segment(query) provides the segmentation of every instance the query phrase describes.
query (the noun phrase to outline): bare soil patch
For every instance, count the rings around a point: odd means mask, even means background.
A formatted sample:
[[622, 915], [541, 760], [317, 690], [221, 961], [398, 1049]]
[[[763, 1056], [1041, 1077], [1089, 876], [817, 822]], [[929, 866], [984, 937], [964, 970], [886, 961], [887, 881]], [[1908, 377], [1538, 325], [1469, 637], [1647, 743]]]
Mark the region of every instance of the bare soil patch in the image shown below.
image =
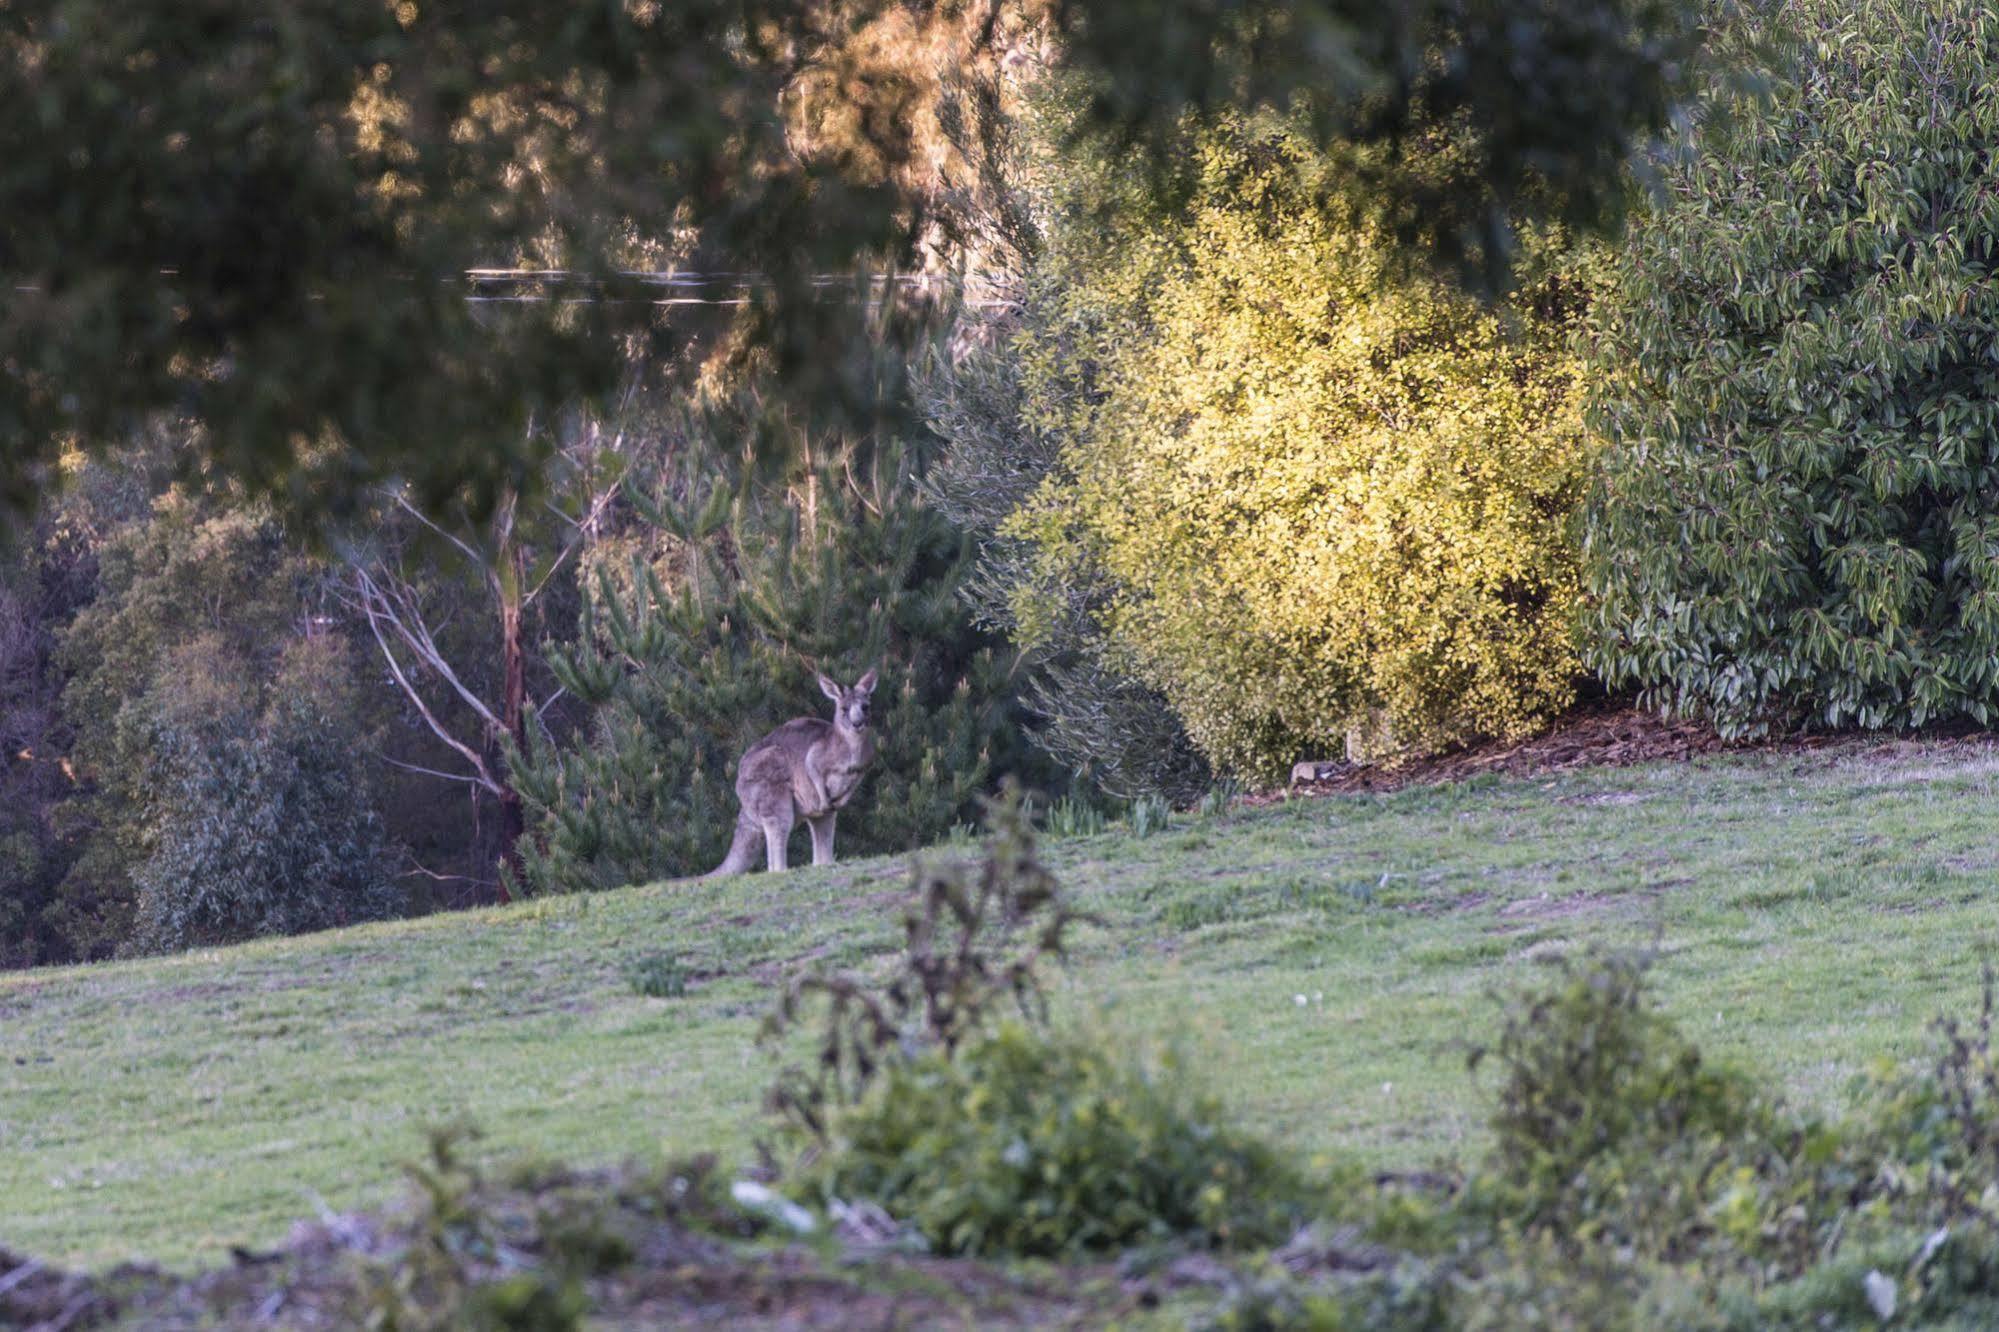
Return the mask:
[[[562, 1172], [531, 1184], [478, 1186], [462, 1198], [465, 1219], [449, 1231], [410, 1211], [340, 1215], [298, 1224], [286, 1244], [266, 1252], [236, 1251], [232, 1265], [186, 1277], [134, 1264], [100, 1275], [69, 1273], [0, 1249], [0, 1327], [65, 1332], [116, 1326], [156, 1329], [260, 1328], [347, 1332], [388, 1306], [429, 1315], [459, 1308], [470, 1289], [548, 1268], [557, 1249], [580, 1233], [613, 1257], [575, 1284], [594, 1327], [802, 1329], [970, 1327], [1105, 1327], [1161, 1296], [1153, 1283], [1124, 1281], [1107, 1265], [1015, 1271], [998, 1265], [884, 1249], [879, 1236], [846, 1236], [835, 1258], [798, 1243], [784, 1244], [744, 1215], [679, 1205], [651, 1180], [614, 1171]], [[437, 1263], [446, 1250], [459, 1255], [446, 1278]]]
[[1963, 760], [1977, 760], [1975, 771], [1999, 771], [1999, 735], [1960, 723], [1897, 736], [1812, 733], [1761, 740], [1727, 741], [1703, 722], [1670, 719], [1626, 705], [1600, 704], [1579, 709], [1547, 733], [1516, 743], [1489, 743], [1390, 764], [1321, 763], [1319, 778], [1249, 797], [1249, 804], [1270, 803], [1290, 795], [1333, 795], [1455, 783], [1483, 775], [1530, 776], [1562, 773], [1581, 769], [1688, 760], [1726, 753], [1806, 754], [1832, 761], [1882, 762], [1926, 758], [1938, 776], [1965, 774]]
[[[1415, 786], [1447, 784], [1490, 773], [1517, 776], [1567, 771], [1586, 767], [1625, 766], [1655, 761], [1684, 760], [1705, 755], [1760, 747], [1754, 743], [1726, 742], [1705, 724], [1688, 721], [1669, 721], [1635, 708], [1607, 705], [1579, 711], [1545, 734], [1521, 742], [1484, 744], [1392, 764], [1322, 764], [1319, 779], [1292, 785], [1291, 794], [1341, 794], [1365, 791], [1389, 791]], [[1807, 746], [1831, 742], [1829, 736], [1779, 744]]]

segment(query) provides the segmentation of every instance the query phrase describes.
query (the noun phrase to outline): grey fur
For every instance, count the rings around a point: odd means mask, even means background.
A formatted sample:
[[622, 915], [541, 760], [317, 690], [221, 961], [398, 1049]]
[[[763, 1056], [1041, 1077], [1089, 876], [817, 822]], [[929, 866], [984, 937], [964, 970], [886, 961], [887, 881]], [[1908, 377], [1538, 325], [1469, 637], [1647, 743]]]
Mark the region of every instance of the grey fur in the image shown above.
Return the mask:
[[833, 721], [802, 717], [786, 723], [752, 745], [742, 757], [735, 784], [741, 808], [728, 857], [705, 877], [714, 878], [745, 872], [752, 867], [759, 842], [763, 845], [768, 870], [786, 869], [788, 837], [802, 818], [810, 828], [815, 866], [834, 863], [834, 818], [855, 792], [876, 751], [870, 721], [871, 698], [878, 672], [871, 668], [853, 687], [843, 687], [825, 675], [817, 677], [821, 689], [835, 704]]

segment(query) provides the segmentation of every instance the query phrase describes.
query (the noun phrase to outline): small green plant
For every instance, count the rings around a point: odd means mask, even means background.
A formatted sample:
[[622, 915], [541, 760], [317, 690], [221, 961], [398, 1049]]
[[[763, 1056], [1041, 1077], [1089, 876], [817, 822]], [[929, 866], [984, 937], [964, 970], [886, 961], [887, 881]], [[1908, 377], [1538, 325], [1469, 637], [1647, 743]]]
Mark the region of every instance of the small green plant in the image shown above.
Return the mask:
[[1756, 1138], [1764, 1110], [1746, 1077], [1711, 1065], [1652, 1004], [1644, 983], [1649, 954], [1598, 954], [1579, 964], [1561, 962], [1557, 979], [1508, 1003], [1496, 1049], [1473, 1051], [1472, 1065], [1491, 1055], [1501, 1067], [1488, 1172], [1505, 1215], [1531, 1231], [1558, 1236], [1569, 1243], [1616, 1242], [1656, 1256], [1677, 1256], [1710, 1223], [1705, 1208], [1723, 1192], [1740, 1147]]
[[791, 1065], [781, 1069], [766, 1102], [791, 1133], [823, 1144], [830, 1109], [857, 1100], [887, 1061], [903, 1050], [934, 1047], [947, 1058], [1006, 1011], [1035, 1022], [1045, 1020], [1046, 1004], [1038, 971], [1045, 960], [1064, 957], [1069, 928], [1096, 918], [1068, 906], [1053, 875], [1039, 858], [1027, 799], [1011, 783], [1001, 797], [986, 804], [989, 832], [983, 857], [976, 865], [919, 856], [912, 869], [912, 899], [905, 913], [905, 947], [885, 985], [872, 986], [847, 973], [811, 972], [791, 982], [763, 1026], [760, 1038], [773, 1049], [802, 1024], [818, 1031], [817, 1057], [810, 1072]]
[[687, 994], [689, 977], [683, 962], [674, 954], [662, 952], [650, 952], [626, 959], [623, 965], [623, 975], [632, 989], [640, 995], [655, 998], [679, 998]]
[[904, 953], [885, 986], [871, 987], [850, 976], [811, 974], [790, 985], [764, 1032], [773, 1042], [806, 1021], [820, 1031], [815, 1070], [783, 1069], [768, 1101], [788, 1136], [808, 1144], [801, 1182], [824, 1200], [869, 1198], [917, 1226], [932, 1246], [945, 1252], [1065, 1255], [1172, 1237], [1219, 1244], [1270, 1241], [1300, 1216], [1298, 1180], [1270, 1150], [1227, 1127], [1216, 1100], [1198, 1091], [1175, 1051], [1143, 1059], [1102, 1039], [1050, 1035], [1038, 967], [1064, 955], [1066, 930], [1086, 917], [1068, 907], [1037, 853], [1026, 803], [1013, 791], [989, 808], [990, 837], [981, 864], [918, 862]]
[[1242, 796], [1243, 788], [1239, 780], [1229, 777], [1218, 780], [1202, 795], [1196, 806], [1195, 812], [1200, 819], [1211, 819], [1225, 815]]
[[1014, 1021], [952, 1053], [937, 1049], [889, 1062], [862, 1100], [834, 1115], [829, 1149], [807, 1176], [821, 1197], [870, 1198], [916, 1226], [936, 1250], [949, 1253], [1067, 1256], [1171, 1239], [1224, 1246], [1272, 1243], [1287, 1237], [1305, 1215], [1306, 1189], [1274, 1151], [1230, 1126], [1218, 1100], [1200, 1091], [1180, 1053], [1169, 1048], [1141, 1055], [1125, 1044], [1086, 1035], [1040, 1033]]
[[1044, 829], [1051, 838], [1089, 837], [1104, 832], [1108, 826], [1108, 818], [1101, 809], [1076, 796], [1067, 796], [1049, 806]]
[[507, 1220], [481, 1201], [483, 1177], [463, 1155], [463, 1146], [481, 1136], [474, 1128], [453, 1126], [431, 1132], [428, 1159], [404, 1167], [420, 1198], [407, 1243], [398, 1255], [364, 1272], [358, 1297], [365, 1308], [365, 1326], [389, 1332], [566, 1332], [579, 1327], [587, 1305], [580, 1283], [568, 1272], [543, 1267], [509, 1270], [502, 1254], [518, 1247]]
[[1888, 1069], [1874, 1076], [1881, 1154], [1906, 1164], [1896, 1172], [1921, 1220], [1956, 1227], [1975, 1225], [1999, 1237], [1999, 1199], [1992, 1182], [1999, 1177], [1999, 1053], [1994, 1050], [1995, 972], [1989, 960], [1984, 966], [1979, 1010], [1968, 1022], [1950, 1014], [1935, 1019], [1936, 1051], [1928, 1063], [1913, 1070]]
[[1164, 922], [1176, 931], [1187, 931], [1221, 923], [1230, 919], [1234, 913], [1230, 897], [1224, 892], [1208, 890], [1174, 898], [1166, 904], [1163, 913]]
[[1170, 807], [1164, 797], [1154, 794], [1147, 794], [1133, 801], [1130, 809], [1129, 818], [1132, 834], [1137, 837], [1148, 837], [1167, 829], [1170, 823]]

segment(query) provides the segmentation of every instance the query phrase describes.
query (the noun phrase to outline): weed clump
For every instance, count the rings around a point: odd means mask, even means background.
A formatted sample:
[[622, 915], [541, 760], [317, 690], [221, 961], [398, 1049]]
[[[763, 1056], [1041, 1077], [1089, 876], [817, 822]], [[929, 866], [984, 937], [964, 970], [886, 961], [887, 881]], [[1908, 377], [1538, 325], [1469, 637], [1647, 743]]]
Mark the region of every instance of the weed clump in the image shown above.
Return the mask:
[[1499, 1065], [1490, 1151], [1466, 1176], [1421, 1199], [1385, 1192], [1364, 1208], [1363, 1232], [1397, 1256], [1367, 1265], [1280, 1263], [1279, 1275], [1236, 1282], [1220, 1299], [1206, 1327], [1286, 1329], [1586, 1329], [1597, 1332], [1665, 1327], [1733, 1332], [1890, 1326], [1969, 1330], [1999, 1325], [1999, 1059], [1993, 1050], [1994, 978], [1975, 1020], [1939, 1019], [1934, 1058], [1910, 1069], [1885, 1068], [1862, 1082], [1857, 1112], [1831, 1122], [1799, 1113], [1734, 1069], [1709, 1061], [1649, 999], [1646, 955], [1609, 954], [1563, 965], [1551, 981], [1507, 1001], [1496, 1042], [1473, 1057]]
[[1163, 797], [1147, 793], [1132, 802], [1129, 813], [1129, 821], [1132, 835], [1141, 838], [1148, 837], [1166, 830], [1171, 823], [1171, 807]]
[[1044, 824], [1048, 837], [1062, 839], [1096, 836], [1107, 830], [1110, 820], [1103, 810], [1086, 800], [1072, 795], [1056, 801], [1049, 806]]
[[626, 959], [621, 971], [633, 991], [643, 996], [655, 998], [679, 998], [687, 994], [689, 978], [686, 968], [677, 956], [669, 953], [651, 952]]
[[700, 1157], [656, 1169], [582, 1172], [557, 1167], [519, 1168], [501, 1180], [489, 1179], [464, 1152], [477, 1131], [461, 1126], [433, 1131], [426, 1159], [405, 1165], [416, 1199], [409, 1216], [386, 1236], [381, 1253], [360, 1266], [352, 1290], [336, 1302], [341, 1324], [405, 1332], [563, 1332], [584, 1326], [592, 1307], [592, 1283], [624, 1273], [647, 1256], [702, 1252], [699, 1236], [741, 1239], [757, 1235], [762, 1223], [724, 1200], [712, 1157]]
[[1232, 1128], [1218, 1099], [1199, 1091], [1178, 1053], [1166, 1049], [1147, 1058], [1086, 1035], [1039, 1033], [1017, 1022], [1006, 1024], [950, 1055], [936, 1049], [889, 1063], [860, 1102], [834, 1119], [828, 1149], [807, 1176], [822, 1197], [870, 1198], [915, 1225], [939, 1252], [1060, 1257], [1174, 1240], [1221, 1247], [1277, 1242], [1288, 1236], [1306, 1213], [1304, 1186], [1273, 1150]]
[[1681, 1256], [1708, 1229], [1712, 1196], [1729, 1187], [1740, 1147], [1764, 1129], [1765, 1110], [1747, 1078], [1713, 1065], [1650, 1003], [1643, 985], [1648, 958], [1626, 954], [1600, 957], [1583, 966], [1562, 965], [1558, 982], [1515, 998], [1507, 1007], [1496, 1047], [1473, 1051], [1472, 1066], [1492, 1057], [1503, 1070], [1491, 1123], [1494, 1141], [1486, 1179], [1492, 1202], [1523, 1229], [1556, 1235], [1572, 1246], [1610, 1241], [1664, 1257]]

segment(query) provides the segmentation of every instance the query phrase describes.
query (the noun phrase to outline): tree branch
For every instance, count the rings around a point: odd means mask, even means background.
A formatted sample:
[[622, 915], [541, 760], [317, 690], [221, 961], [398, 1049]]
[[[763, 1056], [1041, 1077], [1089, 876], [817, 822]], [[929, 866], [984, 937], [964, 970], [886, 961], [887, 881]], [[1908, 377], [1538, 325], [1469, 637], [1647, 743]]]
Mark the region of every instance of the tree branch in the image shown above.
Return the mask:
[[354, 573], [363, 611], [372, 633], [395, 682], [415, 707], [433, 734], [463, 757], [476, 773], [476, 778], [466, 779], [497, 797], [505, 795], [504, 789], [494, 778], [479, 753], [453, 735], [437, 718], [411, 680], [391, 647], [382, 627], [385, 620], [407, 642], [408, 634], [389, 607], [386, 596], [365, 569], [355, 568]]

